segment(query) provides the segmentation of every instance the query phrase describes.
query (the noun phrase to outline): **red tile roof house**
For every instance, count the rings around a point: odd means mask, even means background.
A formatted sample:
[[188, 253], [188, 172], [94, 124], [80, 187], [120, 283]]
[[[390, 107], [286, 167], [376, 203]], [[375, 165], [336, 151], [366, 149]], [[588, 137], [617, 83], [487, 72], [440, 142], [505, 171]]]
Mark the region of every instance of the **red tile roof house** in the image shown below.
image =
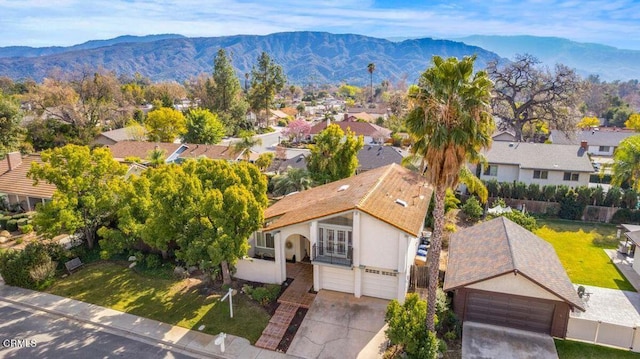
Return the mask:
[[503, 217], [499, 217], [494, 219], [454, 233], [450, 238], [448, 263], [443, 289], [454, 293], [453, 308], [459, 319], [464, 322], [469, 321], [509, 327], [548, 334], [562, 338], [566, 337], [570, 310], [585, 310], [584, 305], [570, 281], [553, 248], [549, 243], [513, 222]]
[[[365, 122], [339, 121], [332, 123], [341, 127], [342, 130], [346, 132], [348, 128], [358, 136], [364, 136], [364, 145], [371, 144], [381, 144], [391, 137], [391, 130], [385, 128], [371, 123]], [[329, 126], [330, 121], [322, 121], [313, 126], [310, 131], [311, 139]]]
[[11, 152], [4, 159], [0, 161], [0, 196], [5, 196], [9, 204], [19, 204], [24, 211], [34, 211], [37, 203], [43, 203], [51, 199], [56, 187], [41, 180], [38, 185], [34, 185], [32, 180], [26, 175], [30, 168], [32, 162], [42, 163], [40, 156], [36, 154], [25, 156], [24, 157], [18, 152]]
[[[313, 268], [314, 290], [318, 291], [323, 289], [351, 293], [356, 297], [367, 296], [404, 301], [409, 283], [409, 269], [413, 263], [432, 192], [423, 177], [396, 164], [390, 164], [364, 173], [298, 193], [291, 194], [266, 209], [264, 228], [253, 235], [250, 241], [249, 257], [239, 261], [236, 266], [236, 278], [266, 283], [281, 283], [287, 279], [286, 260], [309, 261]], [[261, 257], [269, 257], [276, 260], [266, 260]]]

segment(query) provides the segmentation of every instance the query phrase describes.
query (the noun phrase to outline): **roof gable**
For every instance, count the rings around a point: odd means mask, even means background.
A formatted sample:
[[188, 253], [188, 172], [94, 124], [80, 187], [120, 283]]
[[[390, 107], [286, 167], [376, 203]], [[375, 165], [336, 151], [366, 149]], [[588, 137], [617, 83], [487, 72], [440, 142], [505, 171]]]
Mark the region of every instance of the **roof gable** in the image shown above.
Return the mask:
[[[338, 122], [333, 122], [330, 124], [335, 124], [339, 126], [345, 133], [348, 128], [352, 130], [357, 136], [380, 137], [388, 138], [391, 134], [391, 130], [385, 128], [371, 123], [365, 122], [340, 121]], [[322, 121], [311, 127], [310, 134], [318, 134], [327, 128], [327, 121]]]
[[403, 157], [395, 148], [389, 146], [371, 145], [365, 145], [357, 154], [359, 165], [358, 170], [362, 171], [369, 170], [391, 164], [392, 163], [401, 164]]
[[583, 305], [551, 245], [539, 237], [504, 217], [499, 217], [494, 219], [457, 232], [451, 237], [449, 247], [449, 256], [447, 272], [445, 277], [444, 290], [451, 290], [508, 273], [523, 275], [550, 292], [561, 298], [574, 307], [584, 310]]

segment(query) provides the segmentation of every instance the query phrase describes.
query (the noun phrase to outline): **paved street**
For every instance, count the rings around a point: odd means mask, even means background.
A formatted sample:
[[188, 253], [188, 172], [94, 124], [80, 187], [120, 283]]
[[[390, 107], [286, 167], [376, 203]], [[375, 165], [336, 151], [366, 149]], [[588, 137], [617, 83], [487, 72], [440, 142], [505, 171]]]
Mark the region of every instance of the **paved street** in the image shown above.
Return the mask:
[[[158, 346], [148, 344], [100, 330], [88, 325], [81, 324], [63, 317], [58, 317], [46, 314], [35, 313], [13, 307], [4, 302], [0, 302], [0, 354], [0, 358], [67, 358], [115, 358], [119, 357], [128, 358], [133, 357], [137, 359], [154, 358], [192, 358], [180, 353], [171, 352]], [[17, 343], [12, 344], [11, 339], [26, 339], [26, 344], [33, 345], [27, 348], [22, 341], [22, 348], [15, 348]]]

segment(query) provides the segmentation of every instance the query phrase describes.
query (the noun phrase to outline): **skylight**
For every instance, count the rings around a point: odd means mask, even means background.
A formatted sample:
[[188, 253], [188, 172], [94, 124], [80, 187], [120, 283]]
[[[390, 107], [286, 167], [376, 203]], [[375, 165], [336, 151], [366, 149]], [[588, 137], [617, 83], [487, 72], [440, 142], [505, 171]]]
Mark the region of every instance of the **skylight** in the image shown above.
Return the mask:
[[404, 207], [407, 207], [408, 206], [407, 202], [401, 199], [396, 199], [395, 202], [396, 203]]
[[340, 192], [344, 191], [349, 188], [349, 185], [343, 185], [336, 191]]

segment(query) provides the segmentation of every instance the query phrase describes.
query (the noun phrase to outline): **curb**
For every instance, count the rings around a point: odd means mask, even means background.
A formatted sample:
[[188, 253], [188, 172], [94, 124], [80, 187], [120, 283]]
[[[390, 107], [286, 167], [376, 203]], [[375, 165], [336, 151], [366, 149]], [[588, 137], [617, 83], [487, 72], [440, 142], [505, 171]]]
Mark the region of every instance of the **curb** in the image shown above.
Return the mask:
[[[127, 337], [135, 337], [146, 343], [155, 344], [161, 344], [167, 347], [177, 349], [185, 352], [199, 355], [207, 358], [224, 359], [229, 358], [219, 356], [216, 354], [195, 349], [189, 348], [185, 345], [181, 345], [161, 339], [149, 337], [136, 332], [107, 325], [87, 319], [82, 319], [60, 311], [41, 307], [27, 303], [19, 302], [15, 300], [0, 296], [0, 300], [5, 301], [19, 307], [24, 307], [66, 318], [77, 322], [91, 325], [99, 328], [116, 335], [123, 334]], [[88, 303], [84, 303], [91, 306], [95, 306], [95, 305]]]

